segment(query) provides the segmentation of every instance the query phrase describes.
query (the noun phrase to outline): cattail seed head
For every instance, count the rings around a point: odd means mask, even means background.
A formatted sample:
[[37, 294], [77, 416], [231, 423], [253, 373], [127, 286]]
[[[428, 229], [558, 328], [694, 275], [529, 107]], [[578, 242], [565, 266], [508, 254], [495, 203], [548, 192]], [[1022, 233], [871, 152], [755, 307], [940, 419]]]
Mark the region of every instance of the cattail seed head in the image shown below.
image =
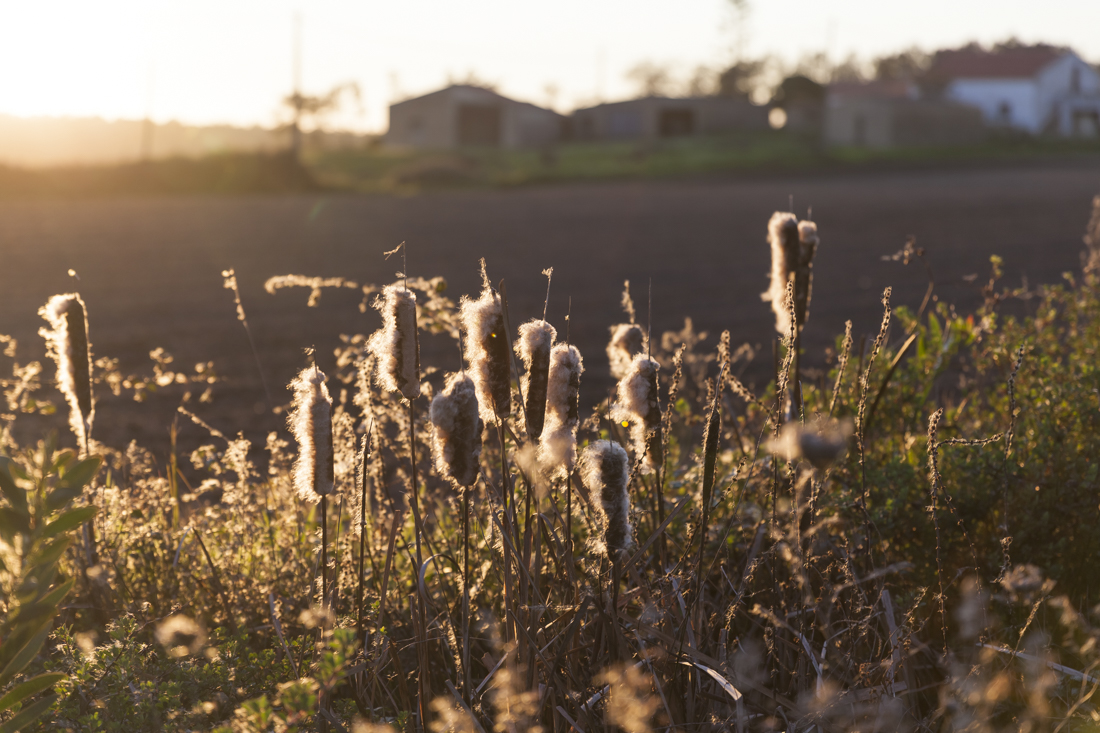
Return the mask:
[[480, 416], [475, 384], [470, 377], [462, 373], [454, 373], [447, 378], [444, 388], [433, 398], [430, 409], [430, 419], [434, 427], [433, 436], [433, 448], [438, 471], [459, 486], [468, 487], [476, 482], [479, 472], [479, 462], [484, 424]]
[[634, 357], [643, 351], [645, 344], [645, 334], [639, 325], [632, 323], [617, 324], [610, 328], [611, 336], [606, 349], [610, 365], [610, 371], [613, 378], [620, 379], [627, 373]]
[[539, 459], [552, 476], [565, 477], [571, 473], [576, 461], [576, 431], [579, 424], [579, 392], [583, 363], [579, 350], [571, 344], [556, 344], [551, 351], [548, 375], [545, 424], [540, 438]]
[[617, 387], [617, 402], [612, 411], [613, 419], [629, 425], [632, 447], [638, 457], [645, 456], [642, 466], [643, 473], [650, 473], [663, 463], [663, 444], [661, 438], [661, 422], [662, 416], [659, 404], [657, 375], [660, 364], [644, 354], [638, 354], [632, 361], [628, 370], [620, 380]]
[[849, 439], [853, 432], [853, 425], [851, 421], [832, 418], [815, 420], [803, 425], [796, 421], [785, 424], [778, 437], [768, 443], [765, 448], [773, 454], [787, 461], [805, 460], [819, 470], [825, 470], [839, 460], [847, 448]]
[[816, 223], [809, 221], [800, 221], [798, 225], [799, 237], [799, 256], [795, 274], [794, 302], [797, 326], [801, 329], [805, 324], [807, 318], [812, 292], [812, 266], [813, 260], [819, 241]]
[[770, 301], [775, 315], [777, 332], [784, 335], [790, 331], [790, 318], [785, 301], [785, 296], [788, 280], [797, 266], [799, 254], [799, 231], [797, 219], [793, 214], [785, 212], [775, 212], [768, 223], [768, 237], [772, 255], [772, 264], [770, 288], [760, 296], [764, 302]]
[[91, 359], [86, 308], [79, 294], [54, 295], [39, 311], [39, 315], [48, 321], [50, 329], [40, 329], [39, 334], [47, 341], [47, 353], [56, 362], [58, 386], [70, 407], [70, 426], [80, 445], [86, 445], [94, 417], [94, 404], [91, 385]]
[[382, 296], [375, 304], [382, 314], [383, 326], [370, 337], [367, 347], [376, 357], [377, 369], [376, 383], [385, 390], [399, 392], [410, 401], [420, 395], [420, 374], [419, 351], [415, 294], [406, 288], [395, 284], [384, 287]]
[[600, 524], [602, 536], [594, 542], [596, 553], [607, 555], [628, 549], [632, 541], [632, 531], [629, 519], [630, 503], [627, 488], [629, 477], [629, 465], [627, 453], [618, 443], [600, 439], [586, 447], [578, 463], [582, 481], [589, 492]]
[[487, 284], [477, 301], [464, 297], [460, 305], [460, 314], [466, 332], [465, 354], [476, 389], [482, 417], [489, 424], [495, 424], [509, 415], [511, 410], [510, 371], [509, 354], [500, 297]]
[[526, 430], [530, 439], [537, 440], [540, 436], [544, 426], [551, 347], [556, 336], [555, 328], [544, 320], [533, 320], [520, 326], [515, 349], [525, 368], [525, 373], [521, 377], [521, 388], [525, 400]]
[[304, 368], [290, 386], [294, 391], [293, 407], [288, 417], [289, 427], [299, 446], [298, 458], [293, 472], [294, 485], [301, 499], [315, 503], [323, 496], [334, 492], [334, 458], [332, 434], [332, 401], [326, 386], [324, 373], [315, 366]]

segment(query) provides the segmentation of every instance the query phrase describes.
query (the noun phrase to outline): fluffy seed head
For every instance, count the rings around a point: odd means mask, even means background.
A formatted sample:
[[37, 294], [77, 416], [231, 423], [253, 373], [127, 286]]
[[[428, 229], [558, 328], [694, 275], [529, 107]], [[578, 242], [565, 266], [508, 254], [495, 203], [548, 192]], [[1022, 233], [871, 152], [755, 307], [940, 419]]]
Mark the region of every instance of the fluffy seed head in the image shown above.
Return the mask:
[[853, 426], [851, 420], [839, 420], [834, 418], [811, 421], [804, 426], [797, 422], [790, 422], [784, 425], [779, 437], [771, 441], [766, 447], [771, 453], [788, 461], [804, 459], [820, 471], [832, 466], [843, 454], [853, 431]]
[[785, 301], [787, 283], [791, 274], [797, 266], [799, 251], [799, 231], [797, 219], [793, 214], [782, 212], [775, 212], [769, 221], [768, 228], [768, 237], [772, 255], [772, 264], [770, 288], [760, 296], [764, 302], [770, 301], [776, 318], [776, 331], [783, 335], [790, 332], [790, 318]]
[[544, 425], [551, 348], [556, 337], [556, 329], [544, 320], [533, 320], [519, 327], [519, 335], [515, 347], [516, 352], [524, 364], [525, 372], [521, 377], [521, 389], [525, 399], [526, 429], [529, 437], [534, 440], [538, 439], [542, 432]]
[[629, 368], [617, 385], [617, 401], [612, 411], [612, 418], [629, 426], [632, 446], [636, 456], [645, 456], [642, 466], [642, 472], [650, 473], [663, 462], [661, 434], [661, 412], [659, 404], [657, 375], [660, 364], [644, 354], [638, 354], [632, 361]]
[[539, 445], [539, 460], [553, 476], [567, 477], [576, 463], [576, 432], [579, 422], [579, 390], [583, 364], [580, 352], [575, 346], [568, 344], [557, 344], [551, 349], [548, 377], [545, 422]]
[[509, 352], [507, 344], [500, 296], [486, 286], [478, 299], [474, 300], [464, 297], [460, 305], [461, 318], [466, 332], [465, 354], [476, 389], [482, 417], [486, 423], [493, 424], [510, 415], [511, 405]]
[[629, 549], [632, 539], [632, 531], [629, 519], [630, 502], [627, 487], [629, 476], [627, 452], [617, 443], [605, 440], [598, 440], [586, 447], [579, 461], [579, 468], [582, 480], [589, 492], [600, 523], [602, 535], [594, 544], [597, 554], [610, 555], [614, 552]]
[[332, 435], [332, 401], [326, 386], [324, 373], [314, 365], [302, 370], [290, 386], [294, 391], [293, 407], [288, 417], [288, 424], [299, 446], [299, 451], [293, 474], [295, 488], [303, 501], [318, 502], [323, 495], [331, 494], [334, 489], [334, 457]]
[[610, 328], [611, 336], [606, 349], [610, 364], [610, 371], [613, 378], [621, 379], [629, 369], [633, 358], [644, 350], [645, 335], [641, 327], [633, 323], [616, 324]]
[[806, 321], [812, 293], [812, 263], [819, 241], [816, 223], [809, 221], [801, 221], [798, 226], [799, 234], [799, 256], [795, 274], [795, 288], [794, 295], [796, 319], [797, 324], [801, 329]]
[[430, 419], [434, 427], [433, 436], [433, 450], [438, 471], [459, 486], [467, 487], [477, 482], [484, 424], [480, 417], [475, 385], [472, 379], [463, 373], [454, 373], [447, 378], [444, 388], [433, 398], [430, 409]]
[[403, 287], [395, 284], [384, 287], [382, 296], [375, 304], [382, 314], [383, 326], [371, 336], [368, 342], [368, 348], [376, 357], [376, 383], [385, 390], [399, 392], [408, 399], [414, 399], [420, 395], [420, 370], [415, 293]]
[[47, 353], [56, 362], [58, 386], [70, 407], [70, 426], [80, 445], [86, 444], [94, 417], [94, 405], [91, 386], [91, 357], [88, 337], [86, 308], [79, 294], [54, 295], [38, 312], [49, 323], [50, 329], [41, 328], [39, 333], [47, 341]]

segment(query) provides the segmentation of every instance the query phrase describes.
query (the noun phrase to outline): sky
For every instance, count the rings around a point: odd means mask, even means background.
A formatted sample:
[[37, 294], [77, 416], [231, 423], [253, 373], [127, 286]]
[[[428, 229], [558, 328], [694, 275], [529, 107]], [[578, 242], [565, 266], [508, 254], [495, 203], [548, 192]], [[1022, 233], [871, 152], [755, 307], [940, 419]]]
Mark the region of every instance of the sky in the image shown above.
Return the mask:
[[0, 1], [0, 113], [21, 116], [99, 116], [108, 119], [151, 119], [196, 124], [274, 125], [286, 119], [278, 101], [293, 88], [295, 35], [301, 38], [301, 91], [320, 94], [343, 82], [358, 82], [363, 94], [360, 104], [348, 103], [328, 125], [358, 131], [385, 131], [389, 102], [431, 91], [470, 74], [496, 85], [503, 94], [566, 111], [594, 100], [629, 97], [633, 88], [625, 73], [641, 61], [659, 62], [685, 77], [699, 65], [718, 67], [732, 60], [738, 45], [746, 56], [774, 54], [790, 62], [807, 53], [824, 52], [836, 61], [853, 53], [865, 59], [916, 45], [928, 50], [956, 46], [971, 40], [989, 43], [1011, 37], [1071, 46], [1087, 60], [1100, 63], [1100, 0], [923, 0], [918, 4], [878, 0], [750, 0], [745, 22], [738, 31], [728, 0], [561, 0], [539, 3], [518, 0], [311, 0], [70, 0]]

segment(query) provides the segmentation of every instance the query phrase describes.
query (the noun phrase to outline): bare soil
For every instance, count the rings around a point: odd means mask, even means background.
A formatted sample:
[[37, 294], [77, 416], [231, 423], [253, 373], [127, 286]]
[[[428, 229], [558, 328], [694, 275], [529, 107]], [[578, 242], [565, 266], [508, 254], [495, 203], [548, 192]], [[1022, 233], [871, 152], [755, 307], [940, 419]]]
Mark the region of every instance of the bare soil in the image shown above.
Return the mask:
[[[225, 197], [190, 196], [0, 202], [0, 331], [20, 339], [20, 362], [44, 357], [36, 311], [51, 294], [79, 288], [88, 305], [95, 354], [118, 357], [124, 371], [151, 371], [147, 352], [162, 346], [186, 365], [213, 360], [227, 381], [216, 389], [213, 404], [194, 406], [215, 427], [260, 441], [284, 419], [268, 411], [251, 353], [220, 272], [235, 267], [261, 359], [277, 401], [286, 402], [285, 384], [304, 363], [303, 347], [316, 346], [320, 367], [329, 368], [340, 333], [368, 333], [379, 324], [376, 313], [360, 314], [356, 290], [326, 291], [318, 308], [307, 308], [304, 290], [262, 291], [266, 278], [282, 274], [342, 276], [365, 282], [389, 281], [400, 264], [381, 253], [406, 240], [411, 274], [447, 277], [453, 297], [478, 288], [477, 258], [487, 257], [491, 278], [507, 280], [513, 325], [541, 313], [545, 284], [541, 269], [555, 267], [549, 316], [563, 334], [568, 298], [572, 299], [571, 339], [583, 350], [587, 372], [581, 401], [596, 402], [610, 385], [604, 348], [608, 326], [622, 320], [619, 301], [623, 279], [631, 280], [642, 323], [646, 320], [646, 283], [652, 277], [654, 333], [681, 328], [687, 316], [715, 342], [719, 331], [730, 328], [734, 341], [764, 346], [749, 376], [764, 382], [771, 370], [772, 317], [761, 297], [770, 267], [765, 224], [773, 210], [787, 209], [790, 195], [800, 216], [811, 206], [821, 234], [804, 363], [818, 366], [847, 318], [854, 321], [856, 335], [877, 331], [882, 288], [893, 285], [895, 304], [919, 305], [928, 281], [920, 266], [882, 261], [914, 235], [931, 257], [939, 298], [966, 310], [978, 303], [977, 286], [962, 279], [973, 272], [987, 277], [991, 253], [1005, 258], [1006, 284], [1056, 282], [1076, 267], [1092, 196], [1100, 191], [1100, 170], [1088, 163], [971, 170], [803, 175], [789, 178], [613, 183], [489, 191], [440, 192], [409, 197], [315, 194]], [[142, 406], [100, 393], [96, 435], [115, 446], [135, 438], [163, 458], [169, 425], [183, 389], [172, 387]], [[454, 370], [459, 363], [453, 346], [427, 341], [423, 362]], [[205, 437], [189, 424], [183, 428], [185, 444]], [[76, 284], [65, 273], [71, 267], [81, 276]]]

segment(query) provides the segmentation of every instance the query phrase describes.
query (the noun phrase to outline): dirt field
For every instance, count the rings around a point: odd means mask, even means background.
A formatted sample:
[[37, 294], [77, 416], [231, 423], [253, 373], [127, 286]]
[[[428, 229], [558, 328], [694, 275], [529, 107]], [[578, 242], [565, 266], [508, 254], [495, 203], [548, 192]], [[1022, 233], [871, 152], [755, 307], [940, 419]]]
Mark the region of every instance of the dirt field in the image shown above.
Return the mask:
[[[850, 317], [858, 333], [877, 330], [881, 289], [892, 284], [897, 304], [918, 305], [927, 283], [923, 270], [880, 259], [900, 248], [911, 233], [930, 254], [940, 298], [967, 308], [976, 303], [975, 288], [961, 279], [971, 273], [987, 274], [990, 253], [1005, 257], [1006, 284], [1052, 282], [1076, 267], [1091, 197], [1100, 191], [1100, 171], [1085, 165], [936, 172], [856, 174], [775, 179], [616, 184], [428, 194], [409, 198], [306, 195], [259, 197], [159, 197], [73, 201], [8, 201], [0, 204], [0, 331], [19, 338], [21, 360], [43, 357], [36, 310], [52, 294], [73, 289], [66, 269], [75, 268], [91, 315], [91, 336], [97, 356], [118, 356], [125, 371], [149, 371], [148, 351], [161, 345], [185, 364], [213, 360], [229, 380], [200, 411], [215, 427], [259, 439], [281, 419], [267, 412], [248, 345], [220, 276], [221, 269], [235, 266], [268, 381], [281, 401], [288, 378], [304, 363], [301, 348], [315, 344], [324, 369], [340, 333], [368, 333], [378, 325], [376, 314], [360, 315], [356, 291], [326, 291], [318, 308], [307, 310], [305, 290], [265, 294], [262, 282], [275, 274], [340, 275], [369, 283], [388, 279], [401, 266], [380, 253], [407, 240], [411, 274], [445, 276], [455, 297], [478, 287], [477, 258], [486, 256], [491, 277], [507, 279], [513, 325], [541, 311], [545, 282], [540, 269], [555, 267], [549, 318], [562, 328], [568, 296], [572, 296], [572, 337], [585, 355], [588, 373], [582, 393], [595, 402], [608, 382], [604, 347], [608, 325], [618, 321], [622, 280], [631, 279], [644, 321], [646, 280], [652, 276], [654, 330], [679, 329], [687, 316], [715, 339], [719, 330], [730, 328], [735, 342], [767, 343], [772, 336], [770, 309], [760, 301], [768, 269], [766, 219], [793, 195], [796, 212], [811, 206], [823, 240], [815, 266], [814, 296], [805, 341], [811, 366]], [[142, 407], [102, 395], [95, 428], [99, 437], [115, 444], [131, 439], [162, 448], [180, 390], [174, 388]], [[457, 367], [455, 351], [425, 355], [425, 362]], [[770, 370], [770, 347], [756, 374]]]

